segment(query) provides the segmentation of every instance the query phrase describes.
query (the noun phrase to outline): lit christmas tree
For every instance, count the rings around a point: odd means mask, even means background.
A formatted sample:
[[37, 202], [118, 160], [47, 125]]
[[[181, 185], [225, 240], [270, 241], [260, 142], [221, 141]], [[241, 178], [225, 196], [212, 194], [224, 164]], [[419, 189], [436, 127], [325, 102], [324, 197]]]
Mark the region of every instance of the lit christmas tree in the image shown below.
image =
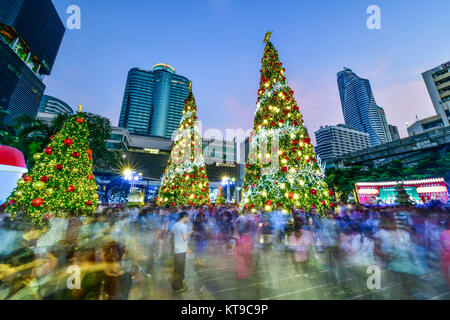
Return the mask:
[[293, 208], [301, 208], [307, 210], [315, 208], [321, 211], [332, 205], [332, 199], [333, 191], [329, 190], [324, 180], [324, 168], [314, 152], [307, 130], [303, 124], [303, 120], [297, 104], [294, 98], [294, 93], [287, 84], [284, 68], [279, 60], [278, 53], [270, 41], [271, 32], [268, 32], [264, 40], [266, 44], [262, 61], [261, 77], [254, 123], [254, 129], [250, 141], [250, 152], [246, 167], [242, 206], [247, 210], [255, 211], [264, 208], [267, 212], [276, 209], [288, 212]]
[[185, 101], [185, 105], [182, 118], [172, 146], [171, 155], [166, 168], [162, 177], [162, 184], [159, 191], [157, 202], [160, 206], [174, 206], [183, 205], [198, 206], [210, 203], [209, 181], [208, 181], [202, 148], [202, 141], [199, 133], [196, 104], [192, 92], [192, 84], [190, 81], [189, 88], [189, 93]]
[[41, 224], [53, 216], [82, 215], [92, 215], [96, 210], [98, 201], [97, 186], [92, 172], [93, 164], [92, 151], [89, 146], [89, 133], [87, 125], [81, 114], [82, 108], [80, 104], [78, 113], [67, 120], [60, 132], [51, 137], [51, 141], [42, 153], [34, 154], [36, 164], [18, 180], [16, 188], [8, 199], [7, 212], [15, 214], [23, 212], [26, 219], [36, 224]]

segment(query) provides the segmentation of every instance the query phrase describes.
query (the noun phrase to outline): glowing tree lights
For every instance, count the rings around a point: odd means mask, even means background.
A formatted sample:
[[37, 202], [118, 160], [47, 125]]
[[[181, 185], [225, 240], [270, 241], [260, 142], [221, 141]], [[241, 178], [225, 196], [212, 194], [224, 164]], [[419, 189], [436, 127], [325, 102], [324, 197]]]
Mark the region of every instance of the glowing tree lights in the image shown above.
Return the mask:
[[320, 211], [333, 205], [331, 201], [333, 193], [324, 181], [324, 169], [314, 152], [307, 130], [303, 124], [303, 120], [297, 103], [294, 98], [294, 93], [288, 85], [286, 79], [285, 70], [279, 60], [278, 53], [270, 41], [271, 32], [267, 32], [264, 41], [266, 43], [262, 60], [261, 77], [254, 123], [254, 129], [250, 141], [250, 152], [246, 167], [242, 205], [244, 209], [254, 211], [264, 208], [268, 212], [276, 209], [288, 212], [293, 208], [301, 208], [308, 210], [315, 208]]
[[162, 177], [162, 184], [159, 190], [157, 201], [158, 205], [163, 206], [174, 206], [183, 205], [198, 206], [210, 203], [209, 182], [207, 176], [205, 164], [202, 149], [202, 141], [199, 133], [197, 117], [197, 110], [195, 100], [192, 93], [192, 82], [189, 85], [189, 93], [185, 101], [185, 105], [182, 118], [172, 146], [171, 155], [167, 166]]
[[9, 198], [7, 211], [16, 214], [23, 211], [26, 219], [39, 225], [52, 216], [83, 215], [89, 215], [94, 213], [97, 207], [98, 200], [97, 187], [92, 171], [93, 163], [92, 151], [89, 146], [89, 133], [86, 121], [82, 117], [80, 104], [79, 112], [67, 121], [60, 132], [51, 137], [51, 142], [42, 152], [34, 155], [36, 163], [31, 169], [18, 180], [17, 186]]

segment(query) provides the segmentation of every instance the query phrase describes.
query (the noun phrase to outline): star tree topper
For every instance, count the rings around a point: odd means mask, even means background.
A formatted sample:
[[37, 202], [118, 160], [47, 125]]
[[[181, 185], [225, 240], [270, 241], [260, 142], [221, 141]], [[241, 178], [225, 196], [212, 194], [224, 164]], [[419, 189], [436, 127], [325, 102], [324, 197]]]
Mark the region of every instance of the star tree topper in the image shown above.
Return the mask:
[[263, 43], [267, 43], [270, 39], [271, 35], [273, 31], [270, 31], [266, 32], [266, 33]]

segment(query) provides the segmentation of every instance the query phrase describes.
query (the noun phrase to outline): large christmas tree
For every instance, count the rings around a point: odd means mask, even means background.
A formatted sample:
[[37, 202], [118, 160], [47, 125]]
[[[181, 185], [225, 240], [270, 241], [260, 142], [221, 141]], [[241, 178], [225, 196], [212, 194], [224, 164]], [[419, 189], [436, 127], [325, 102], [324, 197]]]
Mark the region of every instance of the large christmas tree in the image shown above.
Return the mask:
[[261, 78], [254, 123], [254, 129], [250, 141], [250, 152], [246, 167], [242, 206], [247, 210], [255, 211], [263, 208], [267, 211], [271, 211], [277, 208], [287, 213], [293, 208], [301, 208], [307, 210], [315, 207], [320, 211], [332, 205], [333, 192], [329, 190], [324, 180], [324, 169], [320, 161], [315, 154], [306, 128], [303, 124], [303, 120], [293, 92], [287, 83], [284, 69], [279, 59], [277, 51], [270, 41], [271, 32], [267, 32], [264, 42], [266, 43], [262, 60]]
[[17, 183], [18, 185], [9, 198], [7, 211], [14, 214], [23, 211], [26, 219], [38, 224], [45, 222], [51, 216], [83, 215], [89, 215], [95, 212], [98, 201], [97, 186], [92, 172], [93, 164], [92, 151], [89, 146], [89, 133], [87, 124], [81, 113], [82, 108], [80, 104], [78, 113], [67, 120], [60, 132], [51, 137], [51, 143], [40, 153], [34, 155], [36, 163]]
[[162, 177], [162, 184], [159, 191], [157, 202], [160, 206], [174, 206], [183, 205], [198, 206], [210, 203], [209, 183], [206, 170], [202, 148], [202, 141], [199, 132], [195, 99], [192, 93], [192, 82], [189, 85], [189, 93], [185, 101], [185, 105], [182, 118], [172, 146], [171, 155], [166, 168]]

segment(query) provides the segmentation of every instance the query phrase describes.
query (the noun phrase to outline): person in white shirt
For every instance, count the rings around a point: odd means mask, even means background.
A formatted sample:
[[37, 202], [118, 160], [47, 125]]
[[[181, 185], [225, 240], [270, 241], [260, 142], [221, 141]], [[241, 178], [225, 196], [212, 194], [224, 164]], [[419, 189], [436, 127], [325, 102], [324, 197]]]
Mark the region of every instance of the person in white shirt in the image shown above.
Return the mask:
[[175, 225], [173, 229], [174, 243], [174, 272], [173, 277], [172, 288], [177, 292], [183, 292], [187, 290], [186, 286], [184, 284], [184, 280], [185, 264], [187, 247], [192, 231], [189, 232], [186, 223], [189, 218], [189, 214], [186, 212], [181, 212], [179, 221]]

